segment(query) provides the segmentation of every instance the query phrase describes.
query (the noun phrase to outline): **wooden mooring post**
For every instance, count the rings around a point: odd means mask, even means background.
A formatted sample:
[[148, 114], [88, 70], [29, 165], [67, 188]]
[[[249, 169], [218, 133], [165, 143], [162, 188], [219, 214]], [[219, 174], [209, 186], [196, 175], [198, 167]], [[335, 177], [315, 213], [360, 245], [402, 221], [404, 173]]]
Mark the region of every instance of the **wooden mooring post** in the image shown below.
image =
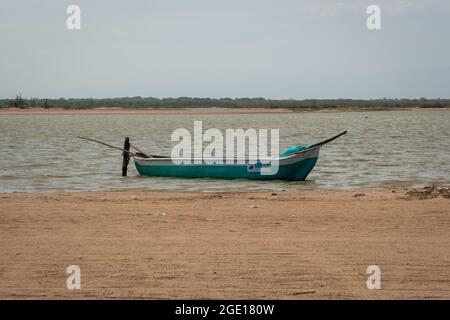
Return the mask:
[[122, 176], [127, 176], [127, 168], [129, 163], [130, 157], [130, 151], [129, 153], [130, 148], [130, 144], [129, 137], [126, 137], [124, 142], [124, 146], [123, 148], [124, 150], [122, 154], [123, 156], [122, 172]]

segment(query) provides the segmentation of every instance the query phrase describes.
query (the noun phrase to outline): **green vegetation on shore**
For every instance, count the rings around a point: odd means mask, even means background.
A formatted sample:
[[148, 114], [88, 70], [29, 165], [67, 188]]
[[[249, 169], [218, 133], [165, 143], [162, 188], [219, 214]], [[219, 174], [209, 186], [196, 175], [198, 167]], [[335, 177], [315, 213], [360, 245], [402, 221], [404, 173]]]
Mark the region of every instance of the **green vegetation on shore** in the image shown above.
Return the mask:
[[136, 109], [153, 108], [226, 108], [277, 108], [300, 109], [318, 109], [349, 108], [379, 110], [377, 109], [416, 108], [450, 108], [450, 99], [375, 99], [371, 100], [339, 99], [314, 99], [296, 100], [292, 99], [280, 100], [276, 100], [260, 98], [222, 98], [218, 99], [206, 98], [197, 98], [183, 97], [177, 98], [131, 97], [99, 99], [40, 99], [36, 98], [24, 99], [20, 95], [13, 99], [0, 99], [0, 108], [52, 108], [75, 109], [114, 108]]

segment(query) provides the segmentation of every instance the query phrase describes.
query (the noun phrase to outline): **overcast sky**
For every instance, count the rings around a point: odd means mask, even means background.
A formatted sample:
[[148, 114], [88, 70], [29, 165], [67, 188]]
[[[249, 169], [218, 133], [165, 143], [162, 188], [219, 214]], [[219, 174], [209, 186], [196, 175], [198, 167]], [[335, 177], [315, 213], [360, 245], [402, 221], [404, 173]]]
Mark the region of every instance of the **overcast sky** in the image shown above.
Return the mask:
[[[11, 98], [20, 92], [25, 97], [39, 97], [44, 98], [145, 96], [166, 97], [258, 97], [287, 99], [330, 98], [420, 98], [450, 98], [450, 0], [351, 0], [339, 1], [317, 0], [121, 0], [0, 0], [0, 98]], [[369, 31], [366, 26], [366, 7], [371, 4], [380, 5], [382, 30]], [[72, 3], [81, 7], [81, 30], [71, 31], [66, 28], [66, 9]]]

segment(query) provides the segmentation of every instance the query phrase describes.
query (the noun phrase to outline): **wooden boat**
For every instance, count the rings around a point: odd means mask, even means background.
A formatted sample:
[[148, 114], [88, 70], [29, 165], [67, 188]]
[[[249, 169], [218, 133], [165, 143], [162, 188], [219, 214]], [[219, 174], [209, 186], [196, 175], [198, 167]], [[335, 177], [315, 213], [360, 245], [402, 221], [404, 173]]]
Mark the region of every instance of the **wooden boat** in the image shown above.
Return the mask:
[[[158, 156], [148, 156], [140, 152], [132, 155], [136, 168], [140, 175], [145, 176], [197, 178], [236, 179], [279, 180], [305, 180], [308, 175], [314, 167], [317, 161], [320, 149], [323, 145], [336, 139], [348, 131], [345, 131], [324, 141], [306, 146], [297, 146], [289, 149], [284, 152], [276, 159], [263, 159], [253, 163], [247, 160], [239, 162], [236, 158], [231, 164], [224, 160], [222, 164], [212, 163], [212, 159], [200, 159], [197, 164], [195, 159], [173, 159], [168, 157]], [[263, 174], [265, 168], [274, 167], [274, 160], [276, 160], [277, 170], [270, 174]]]

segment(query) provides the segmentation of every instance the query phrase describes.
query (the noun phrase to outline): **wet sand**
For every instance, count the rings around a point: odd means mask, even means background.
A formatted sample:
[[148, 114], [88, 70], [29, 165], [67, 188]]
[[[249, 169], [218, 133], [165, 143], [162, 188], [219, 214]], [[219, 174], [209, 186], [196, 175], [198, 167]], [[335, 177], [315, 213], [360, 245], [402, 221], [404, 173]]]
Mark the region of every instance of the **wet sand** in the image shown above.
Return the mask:
[[[39, 193], [0, 193], [0, 299], [30, 298], [47, 299], [97, 298], [182, 299], [402, 299], [424, 298], [450, 299], [450, 200], [442, 197], [427, 199], [407, 195], [404, 190], [353, 190], [349, 191], [307, 191], [220, 193], [135, 191], [117, 192]], [[75, 264], [81, 267], [81, 290], [66, 290], [66, 267]], [[381, 290], [368, 290], [366, 268], [375, 264], [381, 268]]]

